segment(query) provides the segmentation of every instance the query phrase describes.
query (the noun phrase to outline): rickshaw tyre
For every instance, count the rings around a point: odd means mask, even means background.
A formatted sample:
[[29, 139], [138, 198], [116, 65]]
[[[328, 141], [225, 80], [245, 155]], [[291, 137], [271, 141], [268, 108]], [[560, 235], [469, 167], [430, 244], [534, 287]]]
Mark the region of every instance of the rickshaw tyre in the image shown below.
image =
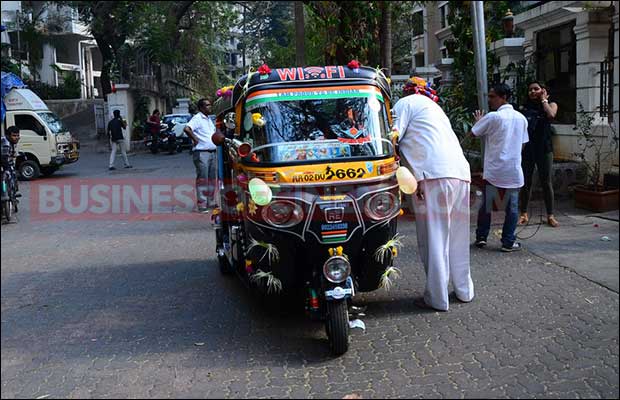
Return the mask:
[[13, 207], [12, 203], [9, 199], [8, 201], [3, 201], [2, 204], [2, 213], [8, 222], [12, 222], [12, 217]]
[[349, 343], [349, 323], [347, 302], [344, 298], [343, 300], [331, 301], [326, 301], [326, 308], [327, 312], [326, 319], [326, 331], [332, 353], [337, 356], [344, 354], [348, 351]]
[[235, 272], [234, 271], [232, 267], [226, 258], [227, 257], [218, 257], [218, 264], [220, 271], [222, 275], [231, 275]]

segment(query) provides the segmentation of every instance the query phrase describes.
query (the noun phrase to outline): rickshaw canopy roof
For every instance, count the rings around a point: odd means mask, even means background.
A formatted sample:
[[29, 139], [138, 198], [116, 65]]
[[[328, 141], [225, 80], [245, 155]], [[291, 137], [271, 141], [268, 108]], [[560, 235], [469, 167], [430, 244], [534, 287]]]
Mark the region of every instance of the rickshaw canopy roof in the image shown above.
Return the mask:
[[221, 97], [216, 101], [215, 110], [217, 115], [233, 109], [238, 102], [256, 90], [310, 87], [332, 86], [340, 84], [347, 85], [372, 85], [378, 87], [383, 92], [384, 96], [391, 97], [390, 85], [382, 72], [374, 68], [364, 67], [354, 70], [346, 66], [325, 66], [323, 67], [303, 67], [275, 68], [268, 74], [262, 75], [256, 72], [242, 76], [234, 86], [232, 96]]

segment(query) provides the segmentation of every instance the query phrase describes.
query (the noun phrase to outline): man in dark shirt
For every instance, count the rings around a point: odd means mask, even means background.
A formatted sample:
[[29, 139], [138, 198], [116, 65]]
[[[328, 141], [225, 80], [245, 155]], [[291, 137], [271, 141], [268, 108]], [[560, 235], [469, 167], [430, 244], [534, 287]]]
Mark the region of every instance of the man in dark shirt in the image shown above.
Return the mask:
[[125, 168], [133, 168], [129, 163], [126, 152], [123, 132], [122, 130], [127, 128], [127, 123], [121, 118], [119, 109], [113, 111], [114, 118], [108, 123], [107, 131], [110, 138], [111, 152], [109, 163], [109, 170], [115, 170], [114, 164], [116, 155], [117, 145], [120, 146], [125, 165]]

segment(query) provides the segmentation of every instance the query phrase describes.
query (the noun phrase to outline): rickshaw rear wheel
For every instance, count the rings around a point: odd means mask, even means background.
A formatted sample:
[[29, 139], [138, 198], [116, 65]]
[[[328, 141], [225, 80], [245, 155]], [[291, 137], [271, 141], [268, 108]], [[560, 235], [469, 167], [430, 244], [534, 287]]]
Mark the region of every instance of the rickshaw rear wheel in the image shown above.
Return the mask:
[[349, 345], [349, 323], [347, 302], [344, 298], [343, 300], [329, 301], [326, 302], [326, 331], [332, 353], [337, 356], [347, 352]]

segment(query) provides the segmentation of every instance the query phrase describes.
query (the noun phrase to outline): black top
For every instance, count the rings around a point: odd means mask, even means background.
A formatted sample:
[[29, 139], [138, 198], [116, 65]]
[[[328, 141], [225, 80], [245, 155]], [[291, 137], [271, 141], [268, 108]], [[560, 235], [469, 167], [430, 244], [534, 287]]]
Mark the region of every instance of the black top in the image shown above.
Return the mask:
[[542, 103], [536, 103], [528, 101], [522, 110], [523, 115], [525, 116], [528, 122], [528, 128], [529, 142], [525, 145], [524, 152], [540, 155], [553, 152], [552, 137], [552, 130], [551, 123], [547, 115], [542, 106]]
[[112, 141], [124, 140], [122, 129], [123, 129], [123, 122], [121, 118], [114, 118], [109, 122], [108, 127], [108, 131], [110, 134]]

